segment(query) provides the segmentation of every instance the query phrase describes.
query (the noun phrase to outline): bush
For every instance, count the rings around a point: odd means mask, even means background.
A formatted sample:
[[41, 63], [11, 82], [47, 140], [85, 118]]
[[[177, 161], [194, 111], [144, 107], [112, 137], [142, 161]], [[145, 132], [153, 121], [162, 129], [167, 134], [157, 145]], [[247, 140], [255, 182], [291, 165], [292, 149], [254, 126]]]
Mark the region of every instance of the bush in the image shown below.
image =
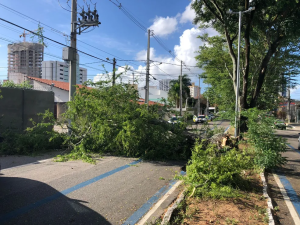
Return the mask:
[[14, 130], [7, 130], [2, 133], [1, 137], [2, 141], [0, 147], [0, 154], [4, 155], [15, 154], [25, 155], [32, 154], [37, 154], [43, 152], [49, 151], [62, 148], [62, 146], [64, 139], [62, 134], [58, 134], [57, 132], [53, 131], [54, 119], [53, 114], [48, 111], [43, 114], [39, 114], [42, 118], [42, 122], [38, 123], [34, 122], [31, 118], [31, 120], [33, 127], [28, 128], [23, 132], [17, 132]]
[[[68, 109], [63, 116], [64, 121], [71, 121], [70, 128], [72, 132], [66, 138], [65, 142], [72, 150], [69, 158], [88, 158], [91, 153], [109, 153], [113, 155], [136, 157], [142, 157], [150, 159], [172, 159], [182, 157], [186, 155], [186, 138], [183, 134], [185, 126], [181, 124], [172, 126], [162, 119], [167, 111], [166, 106], [158, 105], [150, 105], [148, 110], [146, 105], [140, 105], [137, 90], [128, 85], [121, 85], [109, 86], [104, 82], [88, 83], [95, 87], [91, 89], [85, 88], [79, 88], [72, 101], [68, 103]], [[64, 157], [64, 161], [69, 157]]]
[[251, 162], [250, 157], [243, 152], [236, 149], [227, 150], [225, 149], [218, 149], [216, 145], [212, 144], [207, 144], [206, 140], [196, 143], [196, 144], [192, 152], [192, 156], [187, 166], [187, 175], [183, 178], [188, 185], [196, 191], [197, 194], [201, 196], [207, 196], [216, 198], [225, 197], [230, 197], [235, 194], [234, 188], [241, 188], [248, 184], [241, 178], [241, 171], [251, 167]]
[[273, 127], [275, 119], [274, 117], [267, 116], [266, 111], [261, 111], [255, 108], [246, 110], [241, 114], [249, 119], [247, 119], [248, 132], [246, 133], [246, 137], [249, 138], [249, 142], [253, 147], [255, 153], [254, 160], [255, 163], [258, 167], [268, 169], [274, 168], [278, 166], [283, 165], [287, 160], [283, 157], [282, 157], [281, 153], [286, 151], [286, 140], [276, 135]]

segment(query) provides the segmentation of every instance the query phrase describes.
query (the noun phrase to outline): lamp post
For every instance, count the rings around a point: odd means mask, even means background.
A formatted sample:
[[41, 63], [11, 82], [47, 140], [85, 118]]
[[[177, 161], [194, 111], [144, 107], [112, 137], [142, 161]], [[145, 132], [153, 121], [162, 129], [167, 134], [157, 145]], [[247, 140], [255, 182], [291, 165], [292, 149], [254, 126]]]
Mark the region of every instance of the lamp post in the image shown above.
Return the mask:
[[238, 54], [237, 65], [237, 69], [236, 88], [236, 94], [235, 113], [235, 134], [234, 132], [235, 139], [238, 135], [238, 130], [239, 109], [239, 102], [238, 104], [239, 98], [240, 74], [240, 70], [239, 66], [240, 60], [240, 42], [241, 30], [241, 26], [242, 14], [250, 12], [256, 9], [254, 8], [256, 7], [250, 7], [249, 9], [245, 11], [233, 12], [233, 11], [229, 9], [228, 14], [239, 14], [239, 24], [238, 43]]

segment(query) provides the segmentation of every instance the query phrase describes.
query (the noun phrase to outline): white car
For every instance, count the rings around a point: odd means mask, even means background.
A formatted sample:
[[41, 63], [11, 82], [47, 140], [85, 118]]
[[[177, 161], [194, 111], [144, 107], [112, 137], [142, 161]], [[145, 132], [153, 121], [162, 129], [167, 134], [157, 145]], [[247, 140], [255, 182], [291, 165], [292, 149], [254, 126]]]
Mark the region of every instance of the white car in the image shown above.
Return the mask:
[[200, 115], [198, 116], [194, 115], [193, 120], [193, 122], [198, 123], [203, 123], [207, 121], [207, 119], [205, 115]]

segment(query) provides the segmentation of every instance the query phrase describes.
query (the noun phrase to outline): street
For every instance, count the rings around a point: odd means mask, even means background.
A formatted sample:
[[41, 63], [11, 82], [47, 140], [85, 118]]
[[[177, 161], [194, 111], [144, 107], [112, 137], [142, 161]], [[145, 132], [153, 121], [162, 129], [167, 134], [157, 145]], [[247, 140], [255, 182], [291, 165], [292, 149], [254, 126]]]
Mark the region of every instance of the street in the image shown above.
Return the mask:
[[[277, 135], [282, 137], [287, 138], [287, 152], [281, 154], [287, 159], [287, 163], [280, 169], [273, 172], [278, 175], [280, 179], [283, 184], [288, 196], [290, 199], [296, 212], [296, 218], [300, 212], [300, 203], [299, 199], [300, 191], [300, 182], [299, 178], [300, 172], [300, 152], [297, 150], [298, 146], [298, 140], [299, 126], [297, 126], [296, 129], [280, 130], [276, 131]], [[289, 208], [288, 208], [283, 196], [271, 172], [268, 175], [268, 183], [270, 190], [270, 196], [273, 201], [273, 205], [276, 210], [275, 212], [276, 214], [274, 219], [276, 224], [281, 224], [286, 225], [295, 224], [294, 222]]]
[[[19, 166], [5, 162], [5, 157], [1, 159], [1, 163], [9, 168], [2, 168], [0, 179], [0, 224], [6, 224], [121, 224], [125, 223], [134, 224], [134, 221], [125, 221], [129, 217], [138, 220], [149, 210], [153, 203], [148, 200], [152, 198], [159, 199], [168, 187], [175, 174], [180, 172], [184, 162], [149, 162], [131, 158], [123, 158], [119, 157], [105, 156], [98, 161], [96, 165], [85, 163], [81, 161], [55, 162], [51, 159], [46, 159], [23, 165], [20, 162], [22, 157], [15, 157]], [[229, 122], [218, 122], [219, 126], [228, 127]], [[6, 160], [12, 161], [14, 157], [8, 157]], [[27, 159], [26, 163], [31, 161]]]

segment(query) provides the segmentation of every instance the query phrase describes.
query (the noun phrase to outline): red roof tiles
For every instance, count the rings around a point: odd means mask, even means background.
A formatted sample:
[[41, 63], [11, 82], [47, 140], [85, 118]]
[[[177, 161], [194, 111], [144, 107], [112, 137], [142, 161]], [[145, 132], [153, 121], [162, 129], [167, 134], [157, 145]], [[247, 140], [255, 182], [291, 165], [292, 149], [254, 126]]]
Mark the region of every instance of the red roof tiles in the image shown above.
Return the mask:
[[[54, 87], [67, 91], [69, 91], [69, 82], [58, 81], [45, 79], [40, 78], [32, 77], [27, 76], [27, 78], [49, 85], [54, 84]], [[76, 84], [80, 87], [78, 88], [82, 88], [85, 86], [81, 85], [80, 85]], [[89, 88], [88, 86], [87, 88]]]

